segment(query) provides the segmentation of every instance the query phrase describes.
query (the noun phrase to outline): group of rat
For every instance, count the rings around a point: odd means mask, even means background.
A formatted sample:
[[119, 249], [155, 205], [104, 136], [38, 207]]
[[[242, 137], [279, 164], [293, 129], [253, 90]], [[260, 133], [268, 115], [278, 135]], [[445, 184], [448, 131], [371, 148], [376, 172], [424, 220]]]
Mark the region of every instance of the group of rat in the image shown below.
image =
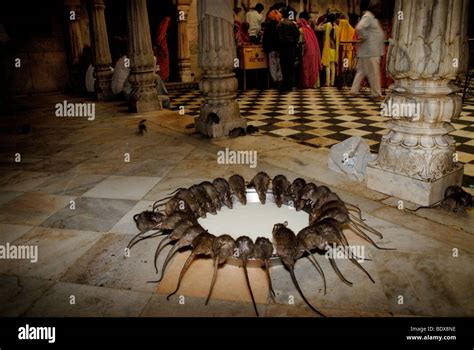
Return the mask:
[[[167, 298], [168, 299], [178, 291], [184, 275], [193, 261], [198, 256], [207, 256], [214, 260], [214, 271], [210, 288], [206, 301], [207, 306], [213, 289], [219, 265], [223, 264], [231, 257], [240, 258], [255, 311], [258, 317], [258, 312], [247, 272], [247, 260], [254, 259], [261, 262], [267, 274], [272, 298], [276, 295], [273, 290], [269, 271], [271, 258], [276, 254], [288, 269], [294, 284], [305, 303], [314, 311], [323, 316], [305, 297], [295, 277], [294, 270], [297, 259], [306, 256], [321, 276], [324, 284], [324, 293], [326, 293], [326, 279], [323, 271], [313, 254], [323, 253], [336, 246], [348, 247], [349, 243], [342, 229], [343, 225], [347, 225], [359, 236], [377, 248], [389, 250], [394, 248], [380, 248], [367, 233], [383, 238], [382, 234], [365, 223], [357, 206], [346, 203], [335, 193], [325, 186], [318, 186], [299, 177], [291, 182], [283, 175], [277, 175], [272, 180], [266, 172], [259, 172], [248, 184], [241, 175], [232, 175], [229, 179], [217, 178], [211, 182], [205, 181], [187, 188], [179, 188], [165, 198], [161, 199], [154, 203], [152, 211], [145, 211], [135, 215], [134, 220], [140, 232], [132, 238], [128, 245], [129, 249], [142, 240], [164, 235], [157, 248], [154, 259], [155, 272], [158, 273], [157, 262], [160, 253], [166, 245], [173, 244], [164, 261], [159, 279], [150, 283], [160, 282], [169, 263], [177, 251], [184, 248], [191, 248], [192, 252], [182, 267], [176, 288]], [[224, 206], [233, 209], [233, 196], [244, 206], [247, 202], [247, 188], [255, 188], [261, 203], [265, 204], [270, 186], [272, 191], [275, 203], [279, 208], [285, 203], [294, 206], [297, 211], [303, 210], [309, 214], [309, 225], [295, 234], [288, 226], [287, 222], [275, 224], [272, 231], [273, 242], [264, 237], [258, 237], [254, 242], [248, 236], [242, 236], [235, 240], [227, 234], [216, 236], [210, 233], [198, 223], [198, 218], [205, 218], [207, 213], [215, 214]], [[345, 284], [352, 285], [341, 273], [333, 257], [329, 257], [329, 262], [337, 275]], [[370, 280], [375, 283], [372, 277], [357, 261], [363, 258], [348, 255], [347, 258], [367, 275]]]

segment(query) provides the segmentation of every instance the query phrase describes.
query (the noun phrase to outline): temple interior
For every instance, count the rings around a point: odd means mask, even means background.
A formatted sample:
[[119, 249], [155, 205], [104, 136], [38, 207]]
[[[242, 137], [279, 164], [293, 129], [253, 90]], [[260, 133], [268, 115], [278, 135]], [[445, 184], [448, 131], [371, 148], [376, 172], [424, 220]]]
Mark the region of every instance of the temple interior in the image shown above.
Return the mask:
[[[0, 316], [112, 316], [116, 317], [255, 316], [253, 297], [260, 317], [318, 317], [309, 303], [326, 316], [342, 317], [445, 316], [474, 316], [474, 216], [471, 208], [474, 189], [474, 96], [473, 92], [474, 26], [467, 13], [473, 13], [474, 2], [466, 0], [393, 0], [380, 2], [369, 0], [231, 0], [58, 0], [46, 2], [15, 2], [0, 15], [0, 296]], [[156, 201], [173, 196], [175, 191], [219, 178], [228, 180], [234, 175], [242, 176], [247, 186], [248, 211], [233, 198], [234, 206], [197, 219], [204, 229], [215, 235], [267, 237], [275, 247], [268, 276], [258, 258], [247, 266], [252, 295], [240, 262], [232, 257], [219, 264], [214, 287], [209, 292], [217, 257], [203, 253], [190, 264], [174, 297], [166, 297], [176, 289], [180, 272], [194, 249], [180, 249], [167, 266], [160, 283], [154, 265], [156, 248], [166, 236], [141, 234], [136, 221], [137, 214], [156, 211]], [[299, 217], [308, 213], [295, 210], [289, 191], [281, 209], [273, 202], [278, 174], [291, 181], [300, 178], [331, 190], [348, 209], [359, 207], [362, 219], [347, 214], [353, 225], [369, 227], [370, 242], [348, 224], [339, 233], [363, 256], [358, 265], [345, 258], [331, 260], [322, 252], [313, 254], [324, 275], [324, 282], [310, 255], [299, 256], [293, 269], [306, 301], [296, 289], [284, 259], [281, 263], [273, 225], [285, 221], [297, 235]], [[361, 69], [363, 36], [357, 36], [368, 10], [378, 8], [375, 19], [385, 35], [377, 67], [355, 88], [354, 80]], [[268, 48], [268, 35], [275, 12], [278, 16], [277, 33], [282, 22], [299, 34], [292, 57], [281, 41], [277, 49]], [[272, 180], [265, 207], [248, 193], [258, 172], [266, 172]], [[470, 195], [468, 207], [445, 207], [446, 190], [454, 187]], [[393, 108], [403, 105], [415, 106], [415, 117], [397, 113]], [[157, 257], [160, 272], [172, 244]], [[219, 233], [206, 226], [221, 216]], [[144, 239], [129, 249], [129, 241], [139, 233]], [[260, 31], [253, 31], [253, 21], [262, 18]], [[356, 150], [344, 145], [351, 140], [357, 143]], [[347, 40], [342, 33], [355, 33]], [[340, 273], [351, 282], [343, 283]]]

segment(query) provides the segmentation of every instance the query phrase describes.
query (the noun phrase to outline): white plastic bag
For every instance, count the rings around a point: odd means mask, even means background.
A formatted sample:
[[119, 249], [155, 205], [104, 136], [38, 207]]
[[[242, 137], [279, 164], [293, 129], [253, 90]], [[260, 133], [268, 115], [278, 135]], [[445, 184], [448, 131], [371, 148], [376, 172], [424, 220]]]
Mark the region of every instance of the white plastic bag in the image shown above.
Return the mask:
[[334, 171], [347, 174], [352, 180], [363, 181], [365, 174], [365, 170], [368, 163], [374, 160], [376, 156], [371, 154], [368, 144], [359, 136], [354, 136], [331, 147], [328, 160], [328, 168]]

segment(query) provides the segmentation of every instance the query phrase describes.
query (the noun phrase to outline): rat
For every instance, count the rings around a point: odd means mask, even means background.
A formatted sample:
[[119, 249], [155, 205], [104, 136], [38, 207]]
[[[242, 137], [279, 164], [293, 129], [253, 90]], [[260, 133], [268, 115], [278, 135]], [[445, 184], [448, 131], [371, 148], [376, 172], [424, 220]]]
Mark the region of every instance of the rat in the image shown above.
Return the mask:
[[250, 182], [247, 187], [254, 187], [258, 195], [261, 204], [265, 204], [266, 200], [266, 196], [271, 180], [270, 176], [265, 172], [260, 172], [255, 175], [255, 176]]
[[212, 183], [213, 185], [216, 189], [219, 194], [221, 200], [224, 205], [231, 209], [233, 208], [233, 203], [231, 194], [231, 190], [229, 184], [226, 179], [220, 178], [215, 178]]
[[436, 208], [440, 207], [449, 211], [463, 213], [469, 208], [473, 206], [472, 196], [467, 192], [463, 190], [461, 186], [449, 186], [445, 191], [443, 200], [438, 203], [431, 206], [421, 206], [413, 210], [406, 208], [407, 211], [415, 212], [421, 209], [429, 209]]
[[285, 175], [278, 175], [273, 178], [272, 183], [272, 188], [275, 201], [276, 205], [279, 207], [283, 206], [284, 196], [288, 194], [288, 189], [289, 191], [290, 184]]
[[319, 311], [307, 300], [300, 287], [296, 278], [294, 271], [296, 261], [301, 255], [296, 237], [293, 231], [287, 228], [288, 223], [286, 222], [282, 224], [280, 223], [274, 225], [272, 232], [274, 246], [278, 255], [285, 266], [289, 269], [292, 280], [296, 288], [306, 304], [315, 312], [324, 317], [324, 315]]
[[296, 203], [296, 209], [297, 211], [302, 210], [309, 212], [311, 207], [309, 201], [311, 197], [312, 193], [316, 192], [317, 187], [315, 184], [310, 182], [306, 184], [300, 192], [300, 197], [298, 201]]
[[259, 132], [259, 128], [254, 126], [255, 125], [248, 125], [246, 129], [246, 133], [249, 135], [251, 135], [255, 133]]
[[197, 200], [199, 204], [204, 211], [204, 217], [206, 217], [206, 213], [217, 214], [217, 210], [212, 201], [206, 190], [201, 186], [199, 185], [194, 185], [189, 188], [192, 193]]
[[242, 127], [238, 127], [233, 129], [229, 132], [229, 136], [233, 138], [235, 138], [241, 136], [246, 136], [246, 132], [244, 128]]
[[218, 269], [219, 265], [224, 264], [227, 260], [227, 259], [233, 255], [236, 245], [236, 241], [230, 236], [225, 234], [217, 237], [213, 240], [212, 251], [211, 255], [214, 259], [214, 271], [208, 295], [204, 304], [207, 305], [210, 299], [215, 283], [217, 276]]
[[[315, 234], [321, 237], [321, 245], [317, 248], [322, 248], [325, 252], [333, 247], [338, 245], [347, 246], [341, 239], [343, 235], [342, 231], [342, 227], [339, 222], [333, 219], [328, 218], [323, 220], [319, 222], [315, 226]], [[376, 283], [372, 277], [359, 263], [353, 256], [348, 256], [348, 259], [368, 276], [372, 283]], [[345, 279], [340, 271], [337, 267], [333, 258], [329, 258], [331, 264], [339, 276], [346, 284], [348, 281], [351, 286], [353, 284]]]
[[138, 125], [138, 134], [142, 136], [147, 132], [147, 128], [145, 123], [148, 120], [144, 119], [140, 121]]
[[175, 228], [168, 236], [161, 240], [155, 252], [154, 263], [156, 273], [158, 273], [157, 263], [158, 257], [161, 251], [164, 247], [170, 243], [179, 239], [186, 233], [189, 228], [197, 224], [197, 220], [186, 219], [182, 219], [176, 223]]
[[321, 241], [322, 241], [321, 237], [317, 235], [313, 232], [316, 228], [313, 226], [308, 226], [299, 231], [296, 237], [298, 241], [300, 251], [306, 252], [308, 254], [307, 259], [310, 261], [321, 276], [323, 280], [324, 288], [324, 295], [326, 295], [326, 280], [324, 272], [319, 264], [316, 259], [311, 252], [313, 250], [322, 246]]
[[302, 209], [297, 206], [297, 204], [300, 200], [301, 196], [303, 190], [306, 185], [306, 181], [304, 179], [300, 178], [296, 178], [292, 183], [289, 188], [289, 194], [292, 196], [294, 205], [296, 210], [299, 211]]
[[158, 233], [153, 233], [144, 237], [143, 234], [147, 232], [161, 227], [161, 226], [166, 219], [166, 216], [161, 213], [154, 211], [144, 211], [140, 213], [133, 216], [133, 219], [139, 231], [128, 243], [127, 248], [130, 249], [136, 244], [140, 241], [146, 239], [156, 237]]
[[150, 281], [147, 283], [157, 283], [161, 281], [164, 276], [165, 271], [167, 266], [176, 252], [181, 249], [187, 247], [192, 246], [194, 239], [200, 235], [207, 232], [200, 224], [196, 224], [192, 226], [187, 228], [182, 236], [174, 245], [168, 253], [163, 264], [161, 271], [161, 275], [158, 280], [154, 281]]
[[166, 202], [165, 207], [165, 213], [166, 215], [170, 215], [175, 212], [179, 211], [183, 212], [187, 214], [191, 217], [195, 216], [188, 204], [183, 200], [179, 198], [174, 197], [172, 198]]
[[180, 273], [176, 289], [171, 293], [167, 296], [167, 300], [178, 291], [185, 273], [195, 258], [195, 257], [199, 255], [203, 255], [213, 257], [213, 249], [214, 241], [216, 238], [215, 236], [207, 232], [203, 232], [198, 235], [192, 242], [193, 249], [190, 255], [184, 264]]
[[209, 197], [214, 207], [218, 210], [220, 210], [223, 204], [222, 203], [219, 193], [215, 187], [208, 181], [204, 181], [199, 184], [199, 186], [203, 188], [205, 190]]
[[271, 242], [268, 238], [264, 237], [258, 237], [255, 242], [254, 247], [254, 252], [253, 254], [254, 258], [260, 260], [264, 265], [265, 270], [268, 278], [269, 283], [269, 287], [271, 294], [273, 300], [274, 300], [275, 294], [272, 284], [270, 273], [270, 260], [273, 255], [273, 246]]
[[246, 194], [246, 190], [245, 181], [243, 177], [237, 174], [233, 175], [229, 178], [229, 185], [232, 193], [237, 196], [237, 197], [239, 201], [242, 205], [246, 205], [247, 201]]
[[253, 257], [254, 251], [254, 242], [247, 236], [241, 236], [236, 240], [236, 244], [238, 251], [238, 256], [241, 260], [245, 275], [246, 280], [249, 290], [256, 315], [259, 316], [259, 312], [258, 311], [248, 275], [247, 262], [248, 259]]

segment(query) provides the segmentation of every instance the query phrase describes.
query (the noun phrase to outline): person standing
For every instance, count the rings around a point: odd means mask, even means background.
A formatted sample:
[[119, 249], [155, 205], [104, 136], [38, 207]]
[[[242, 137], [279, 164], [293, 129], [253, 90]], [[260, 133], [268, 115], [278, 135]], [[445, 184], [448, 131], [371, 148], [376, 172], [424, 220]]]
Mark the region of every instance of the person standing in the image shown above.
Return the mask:
[[277, 87], [279, 87], [283, 78], [281, 70], [279, 54], [278, 50], [278, 46], [277, 27], [280, 22], [282, 18], [281, 12], [275, 9], [268, 13], [264, 32], [262, 40], [263, 48], [266, 53], [268, 57], [270, 74], [273, 80]]
[[381, 58], [384, 54], [384, 32], [374, 13], [378, 13], [380, 3], [371, 3], [359, 22], [356, 27], [356, 33], [358, 38], [359, 44], [357, 52], [358, 61], [357, 66], [357, 72], [354, 79], [350, 93], [353, 97], [359, 94], [360, 84], [366, 76], [371, 89], [371, 97], [376, 100], [382, 100], [380, 72], [380, 66]]
[[294, 88], [295, 74], [296, 51], [300, 33], [295, 23], [291, 19], [295, 19], [296, 12], [290, 8], [285, 8], [282, 13], [284, 19], [278, 24], [277, 28], [278, 44], [281, 68], [283, 77], [283, 81], [281, 91], [290, 91]]
[[171, 19], [170, 17], [165, 17], [158, 25], [157, 33], [155, 42], [157, 49], [157, 53], [156, 57], [157, 59], [157, 63], [159, 67], [159, 71], [158, 73], [163, 81], [167, 81], [169, 77], [170, 73], [169, 51], [168, 47], [167, 38], [167, 32]]
[[264, 20], [262, 13], [264, 9], [263, 4], [257, 3], [254, 8], [247, 12], [246, 16], [246, 20], [249, 25], [249, 30], [248, 30], [250, 37], [251, 42], [255, 44], [260, 44], [260, 38], [261, 26]]
[[304, 41], [300, 72], [300, 86], [304, 88], [313, 88], [318, 86], [319, 80], [319, 72], [321, 68], [321, 57], [319, 45], [316, 36], [309, 23], [310, 16], [308, 12], [302, 12], [299, 17], [299, 24], [303, 34]]

